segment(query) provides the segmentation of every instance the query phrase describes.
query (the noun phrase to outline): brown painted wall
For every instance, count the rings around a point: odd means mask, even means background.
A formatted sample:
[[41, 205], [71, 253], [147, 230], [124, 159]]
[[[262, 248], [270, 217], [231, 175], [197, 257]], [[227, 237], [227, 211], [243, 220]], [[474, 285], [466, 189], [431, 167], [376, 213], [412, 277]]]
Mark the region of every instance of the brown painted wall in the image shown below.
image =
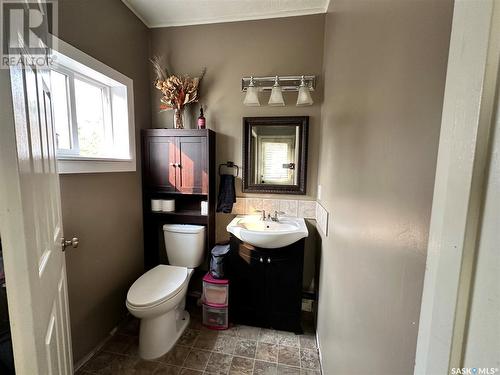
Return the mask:
[[330, 213], [329, 236], [322, 239], [322, 252], [318, 330], [325, 374], [412, 374], [414, 362], [439, 133], [453, 4], [451, 0], [432, 1], [370, 0], [336, 0], [331, 2], [325, 28], [324, 84], [325, 88], [320, 137], [319, 182], [322, 186], [322, 203]]
[[[71, 249], [66, 254], [74, 358], [76, 362], [92, 350], [117, 324], [127, 311], [125, 305], [126, 292], [131, 284], [143, 271], [142, 215], [141, 208], [140, 167], [137, 172], [126, 173], [78, 174], [60, 176], [63, 219], [66, 236], [78, 235], [81, 241], [78, 249]], [[86, 53], [133, 79], [134, 91], [136, 128], [149, 127], [151, 118], [149, 88], [149, 31], [120, 0], [59, 0], [59, 32], [60, 38]], [[140, 139], [137, 129], [136, 140]]]
[[[171, 70], [177, 73], [197, 74], [205, 65], [208, 69], [201, 88], [201, 102], [206, 108], [207, 126], [217, 132], [217, 164], [231, 160], [242, 166], [242, 116], [283, 116], [306, 115], [310, 116], [309, 167], [308, 176], [307, 197], [315, 199], [317, 173], [320, 115], [322, 96], [322, 80], [320, 76], [318, 88], [313, 95], [314, 105], [310, 107], [295, 107], [296, 93], [285, 95], [286, 107], [267, 107], [268, 95], [261, 95], [261, 107], [247, 107], [242, 104], [244, 96], [240, 91], [240, 79], [244, 76], [312, 74], [321, 75], [323, 53], [324, 15], [313, 15], [275, 19], [181, 27], [151, 29], [151, 54], [164, 56]], [[159, 92], [152, 88], [153, 126], [158, 127], [172, 127], [173, 112], [158, 113]], [[217, 218], [218, 240], [228, 237], [225, 227], [232, 217], [221, 213]], [[194, 120], [198, 115], [198, 105], [194, 105], [192, 114], [185, 116]], [[241, 197], [241, 175], [237, 185], [237, 194]]]

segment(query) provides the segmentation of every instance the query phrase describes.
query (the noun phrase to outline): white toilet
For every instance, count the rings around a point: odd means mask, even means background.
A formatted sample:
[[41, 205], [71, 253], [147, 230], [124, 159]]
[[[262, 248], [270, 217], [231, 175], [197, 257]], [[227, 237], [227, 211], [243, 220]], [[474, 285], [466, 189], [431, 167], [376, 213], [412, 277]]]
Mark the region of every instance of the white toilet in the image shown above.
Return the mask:
[[154, 359], [163, 355], [172, 348], [189, 324], [189, 314], [185, 310], [185, 299], [190, 279], [195, 268], [202, 263], [205, 244], [205, 227], [196, 225], [167, 224], [163, 226], [165, 245], [168, 258], [170, 265], [159, 265], [144, 274], [134, 282], [128, 291], [126, 305], [131, 314], [140, 319], [139, 354], [143, 359]]

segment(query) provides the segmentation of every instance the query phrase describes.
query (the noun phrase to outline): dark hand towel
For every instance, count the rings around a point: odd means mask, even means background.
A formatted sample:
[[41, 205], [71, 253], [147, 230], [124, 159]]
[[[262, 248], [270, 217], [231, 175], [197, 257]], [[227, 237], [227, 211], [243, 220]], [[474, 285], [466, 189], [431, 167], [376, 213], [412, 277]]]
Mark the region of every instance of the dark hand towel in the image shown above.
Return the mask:
[[235, 176], [233, 175], [224, 174], [220, 176], [219, 194], [218, 197], [217, 207], [216, 212], [231, 213], [233, 205], [236, 201], [235, 186]]

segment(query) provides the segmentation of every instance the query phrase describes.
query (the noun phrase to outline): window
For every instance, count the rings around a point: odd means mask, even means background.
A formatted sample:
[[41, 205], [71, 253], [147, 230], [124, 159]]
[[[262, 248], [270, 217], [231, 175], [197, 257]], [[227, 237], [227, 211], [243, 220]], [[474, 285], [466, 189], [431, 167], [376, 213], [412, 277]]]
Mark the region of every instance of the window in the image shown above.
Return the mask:
[[288, 180], [288, 169], [283, 168], [283, 164], [289, 164], [289, 156], [288, 145], [287, 143], [271, 142], [263, 142], [263, 170], [262, 177], [264, 181], [282, 182]]
[[91, 82], [76, 78], [74, 81], [75, 93], [76, 117], [79, 150], [79, 154], [83, 156], [98, 157], [111, 157], [110, 153], [113, 149], [112, 126], [109, 107], [110, 103], [108, 96], [109, 88], [100, 86]]
[[55, 63], [51, 69], [50, 75], [59, 173], [82, 173], [128, 171], [136, 171], [135, 154], [134, 122], [133, 118], [132, 81], [118, 72], [69, 45], [59, 40]]
[[259, 152], [261, 163], [260, 177], [261, 183], [278, 184], [294, 184], [294, 150], [295, 146], [293, 137], [281, 136], [283, 137], [275, 136], [270, 137], [264, 136], [259, 136], [259, 141], [261, 150]]

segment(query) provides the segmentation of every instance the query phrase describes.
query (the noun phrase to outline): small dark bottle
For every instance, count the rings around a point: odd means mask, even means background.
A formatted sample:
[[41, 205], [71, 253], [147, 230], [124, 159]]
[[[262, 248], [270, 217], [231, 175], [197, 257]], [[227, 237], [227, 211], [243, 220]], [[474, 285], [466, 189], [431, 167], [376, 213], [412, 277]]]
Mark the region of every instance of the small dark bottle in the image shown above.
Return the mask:
[[202, 105], [200, 108], [200, 115], [197, 120], [197, 125], [198, 129], [205, 129], [206, 127], [206, 120], [204, 116], [203, 109]]

